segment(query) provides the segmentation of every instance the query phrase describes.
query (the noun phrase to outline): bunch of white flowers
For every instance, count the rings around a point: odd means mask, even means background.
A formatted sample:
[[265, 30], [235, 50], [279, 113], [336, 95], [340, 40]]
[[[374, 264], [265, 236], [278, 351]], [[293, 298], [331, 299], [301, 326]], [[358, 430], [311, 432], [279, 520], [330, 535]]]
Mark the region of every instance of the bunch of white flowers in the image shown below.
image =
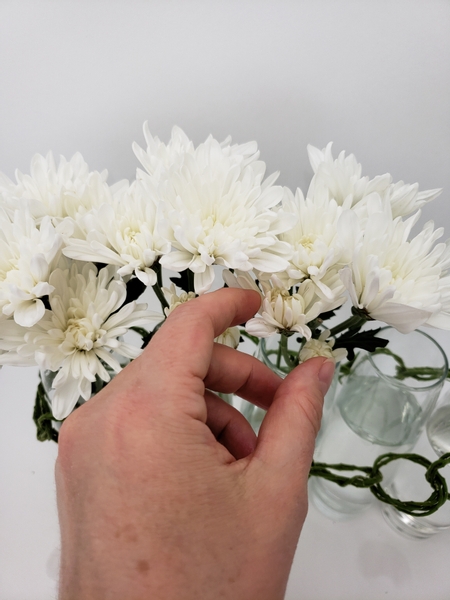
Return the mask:
[[[323, 150], [307, 147], [314, 174], [306, 196], [275, 184], [279, 173], [268, 176], [255, 142], [232, 145], [230, 137], [220, 143], [211, 136], [196, 147], [181, 129], [175, 127], [168, 145], [153, 136], [144, 124], [145, 150], [134, 143], [133, 148], [142, 168], [137, 169], [135, 182], [121, 181], [111, 186], [107, 183], [107, 172], [91, 172], [80, 154], [56, 164], [52, 154], [33, 157], [29, 176], [16, 172], [16, 182], [0, 173], [0, 365], [35, 365], [53, 373], [52, 410], [55, 419], [64, 419], [79, 402], [85, 401], [142, 349], [123, 340], [130, 328], [140, 333], [147, 344], [153, 330], [180, 304], [210, 290], [220, 265], [226, 285], [257, 290], [261, 295], [261, 308], [242, 330], [233, 327], [215, 340], [237, 348], [241, 334], [254, 339], [278, 334], [287, 338], [295, 334], [302, 345], [296, 363], [316, 354], [342, 360], [346, 353], [364, 345], [358, 331], [367, 320], [380, 320], [407, 334], [423, 324], [450, 330], [450, 252], [448, 244], [437, 242], [444, 232], [429, 223], [416, 235], [410, 234], [424, 204], [435, 198], [441, 190], [419, 192], [417, 184], [394, 183], [388, 174], [371, 179], [363, 176], [355, 157], [342, 152], [334, 160], [330, 144]], [[350, 299], [354, 316], [329, 330], [323, 323]], [[162, 306], [159, 313], [136, 301], [148, 286], [153, 289]]]

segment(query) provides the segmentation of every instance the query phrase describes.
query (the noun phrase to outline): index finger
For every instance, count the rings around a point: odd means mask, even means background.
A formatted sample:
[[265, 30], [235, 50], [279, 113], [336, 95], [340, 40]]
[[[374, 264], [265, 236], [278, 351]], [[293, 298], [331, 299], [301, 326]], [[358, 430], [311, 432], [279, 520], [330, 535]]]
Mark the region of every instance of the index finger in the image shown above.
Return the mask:
[[151, 358], [152, 365], [158, 369], [161, 374], [170, 377], [173, 372], [179, 376], [180, 372], [186, 375], [204, 379], [208, 372], [213, 348], [214, 338], [221, 334], [229, 327], [245, 322], [255, 314], [260, 306], [261, 299], [258, 293], [254, 291], [231, 288], [226, 288], [217, 291], [205, 294], [181, 305], [173, 311], [149, 344], [139, 359], [146, 361]]

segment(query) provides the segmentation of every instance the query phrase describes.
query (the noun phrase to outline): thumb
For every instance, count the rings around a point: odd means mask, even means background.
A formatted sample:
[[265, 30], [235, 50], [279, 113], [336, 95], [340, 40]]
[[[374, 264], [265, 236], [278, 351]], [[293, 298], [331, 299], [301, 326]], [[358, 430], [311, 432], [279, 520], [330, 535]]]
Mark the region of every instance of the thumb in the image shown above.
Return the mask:
[[306, 483], [313, 456], [315, 439], [320, 426], [324, 396], [330, 386], [334, 372], [334, 363], [331, 359], [315, 358], [307, 361], [293, 370], [280, 385], [260, 429], [257, 446], [254, 453], [254, 458], [258, 459], [271, 470], [276, 470], [282, 477], [292, 478], [301, 485]]

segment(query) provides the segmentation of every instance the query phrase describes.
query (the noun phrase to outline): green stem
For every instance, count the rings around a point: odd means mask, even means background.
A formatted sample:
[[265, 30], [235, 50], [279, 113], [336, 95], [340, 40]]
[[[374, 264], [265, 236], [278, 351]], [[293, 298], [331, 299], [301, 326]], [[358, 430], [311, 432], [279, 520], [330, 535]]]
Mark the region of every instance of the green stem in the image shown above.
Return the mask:
[[157, 278], [157, 282], [160, 288], [164, 287], [163, 286], [163, 280], [162, 269], [159, 263], [158, 264], [158, 269], [156, 269]]
[[282, 354], [281, 345], [281, 340], [283, 337], [283, 335], [281, 335], [281, 338], [278, 346], [277, 357], [276, 366], [278, 369], [281, 368], [281, 358]]
[[442, 369], [430, 367], [416, 367], [408, 368], [402, 358], [388, 348], [377, 348], [371, 355], [384, 354], [391, 356], [397, 363], [396, 370], [396, 379], [403, 380], [409, 377], [421, 381], [430, 381], [441, 378], [443, 374]]
[[164, 308], [168, 308], [170, 306], [169, 305], [166, 299], [159, 283], [157, 282], [152, 288], [154, 291], [161, 304], [164, 313]]
[[189, 269], [187, 269], [188, 290], [188, 292], [195, 292], [194, 277], [194, 273]]
[[130, 327], [130, 330], [134, 331], [139, 334], [142, 338], [145, 338], [148, 334], [149, 332], [143, 328], [135, 326], [131, 326], [133, 327]]
[[245, 329], [239, 329], [240, 333], [240, 335], [250, 340], [256, 345], [258, 345], [261, 339], [248, 333], [247, 332]]
[[295, 366], [295, 362], [290, 355], [288, 348], [288, 337], [283, 334], [281, 334], [279, 346], [280, 346], [281, 352], [282, 355], [288, 368], [292, 370]]
[[164, 308], [168, 308], [169, 305], [166, 299], [162, 290], [163, 282], [161, 265], [158, 262], [153, 265], [153, 268], [156, 273], [157, 277], [157, 281], [152, 287], [160, 303], [164, 314]]
[[354, 328], [360, 328], [367, 320], [366, 318], [359, 315], [354, 315], [343, 322], [341, 324], [337, 325], [330, 330], [330, 337], [333, 337], [347, 329]]

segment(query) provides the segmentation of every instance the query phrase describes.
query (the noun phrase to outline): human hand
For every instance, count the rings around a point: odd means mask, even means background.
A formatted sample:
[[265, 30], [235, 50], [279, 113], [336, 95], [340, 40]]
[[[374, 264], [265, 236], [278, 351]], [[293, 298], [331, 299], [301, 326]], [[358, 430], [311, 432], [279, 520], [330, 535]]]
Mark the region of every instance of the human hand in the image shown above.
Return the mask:
[[[330, 383], [334, 369], [333, 362], [317, 357], [299, 366], [283, 381], [257, 359], [212, 341], [229, 326], [244, 322], [259, 309], [260, 298], [256, 292], [226, 288], [200, 297], [177, 308], [158, 331], [145, 351], [97, 395], [74, 412], [61, 427], [56, 477], [62, 543], [60, 600], [219, 600], [273, 600], [283, 598], [298, 538], [307, 512], [307, 479], [320, 420], [323, 397]], [[245, 418], [211, 391], [234, 393], [269, 409], [257, 439]]]

